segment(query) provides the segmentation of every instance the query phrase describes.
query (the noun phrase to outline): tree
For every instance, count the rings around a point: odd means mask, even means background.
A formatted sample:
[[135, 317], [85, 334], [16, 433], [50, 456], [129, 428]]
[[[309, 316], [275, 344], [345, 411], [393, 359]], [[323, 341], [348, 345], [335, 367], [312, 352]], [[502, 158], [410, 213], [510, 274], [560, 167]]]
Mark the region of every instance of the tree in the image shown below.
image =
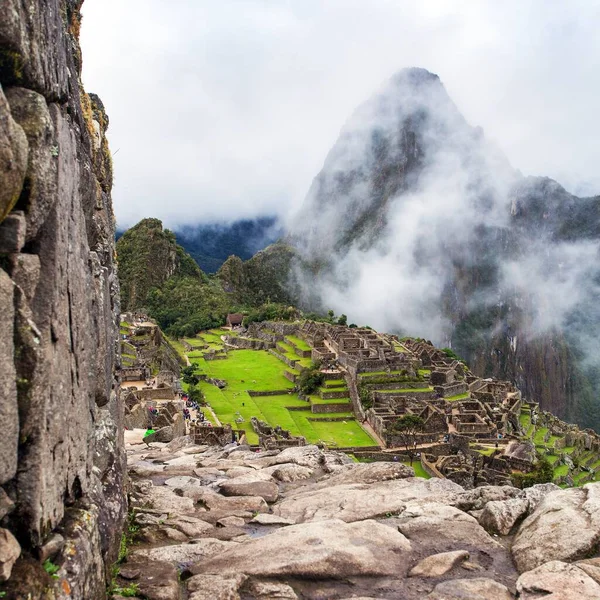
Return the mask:
[[346, 326], [347, 324], [347, 316], [344, 314], [343, 314], [338, 318], [337, 322], [339, 325]]
[[183, 382], [191, 386], [197, 385], [200, 380], [199, 376], [196, 372], [199, 366], [193, 362], [190, 366], [183, 368], [181, 372], [182, 374], [182, 378]]
[[416, 449], [417, 436], [423, 429], [425, 421], [418, 415], [410, 413], [408, 413], [397, 419], [393, 426], [393, 431], [399, 435], [410, 459], [410, 464], [412, 465]]
[[300, 392], [307, 396], [313, 393], [323, 384], [324, 376], [320, 371], [320, 364], [314, 362], [311, 368], [303, 370], [297, 380], [297, 387]]

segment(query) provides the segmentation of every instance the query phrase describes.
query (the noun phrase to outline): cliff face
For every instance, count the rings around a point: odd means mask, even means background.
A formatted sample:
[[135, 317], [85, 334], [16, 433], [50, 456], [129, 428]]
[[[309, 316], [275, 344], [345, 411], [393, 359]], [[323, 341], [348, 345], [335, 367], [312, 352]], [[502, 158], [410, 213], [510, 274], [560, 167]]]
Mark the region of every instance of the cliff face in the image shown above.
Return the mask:
[[597, 265], [600, 225], [600, 198], [576, 198], [551, 179], [524, 177], [485, 138], [480, 129], [469, 126], [449, 97], [438, 77], [422, 69], [407, 69], [394, 76], [382, 90], [356, 110], [344, 127], [315, 180], [290, 234], [304, 264], [296, 267], [306, 306], [334, 309], [378, 328], [427, 337], [442, 345], [451, 345], [471, 363], [478, 375], [512, 378], [529, 398], [561, 416], [599, 428], [596, 380], [599, 331], [596, 304], [599, 276]]
[[[114, 223], [111, 203], [112, 165], [105, 134], [109, 121], [99, 98], [85, 93], [80, 82], [81, 58], [78, 40], [81, 0], [54, 0], [26, 3], [10, 0], [3, 2], [0, 23], [0, 400], [0, 516], [3, 563], [0, 587], [10, 598], [104, 598], [110, 564], [116, 559], [125, 512], [122, 412], [117, 393], [119, 289], [114, 263]], [[50, 578], [40, 564], [47, 558], [59, 567], [55, 578]]]

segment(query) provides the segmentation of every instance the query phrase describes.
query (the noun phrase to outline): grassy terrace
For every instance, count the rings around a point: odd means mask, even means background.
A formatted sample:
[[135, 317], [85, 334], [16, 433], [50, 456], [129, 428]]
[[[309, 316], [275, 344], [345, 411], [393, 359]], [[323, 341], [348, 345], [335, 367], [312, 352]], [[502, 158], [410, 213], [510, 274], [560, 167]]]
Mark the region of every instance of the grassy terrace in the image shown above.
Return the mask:
[[290, 335], [285, 338], [287, 341], [291, 342], [300, 350], [308, 351], [311, 350], [311, 346], [299, 337]]
[[465, 393], [456, 395], [444, 398], [447, 400], [450, 401], [455, 401], [462, 400], [470, 398], [470, 394], [471, 393], [467, 392]]
[[[226, 360], [207, 361], [193, 352], [188, 354], [192, 362], [199, 365], [200, 371], [211, 377], [226, 380], [228, 386], [223, 390], [202, 381], [200, 386], [212, 408], [222, 423], [230, 423], [233, 427], [246, 430], [249, 443], [258, 444], [258, 437], [251, 427], [250, 418], [254, 416], [274, 426], [279, 425], [293, 434], [305, 436], [308, 443], [325, 443], [331, 446], [343, 447], [358, 446], [372, 446], [377, 445], [354, 419], [352, 414], [345, 412], [321, 414], [312, 414], [309, 403], [300, 399], [293, 391], [293, 384], [282, 374], [290, 369], [287, 365], [265, 350], [236, 350], [228, 352]], [[246, 390], [263, 391], [287, 390], [286, 393], [272, 396], [249, 396]], [[317, 397], [313, 401], [322, 404], [346, 404], [350, 399], [323, 400]], [[314, 418], [348, 417], [348, 421], [313, 421]], [[220, 336], [210, 331], [206, 340], [216, 344], [210, 336]], [[241, 415], [244, 421], [236, 424]], [[297, 409], [289, 411], [287, 407]]]
[[412, 388], [404, 389], [382, 390], [374, 390], [379, 393], [392, 394], [400, 394], [417, 393], [432, 392], [434, 388], [430, 387], [425, 388]]

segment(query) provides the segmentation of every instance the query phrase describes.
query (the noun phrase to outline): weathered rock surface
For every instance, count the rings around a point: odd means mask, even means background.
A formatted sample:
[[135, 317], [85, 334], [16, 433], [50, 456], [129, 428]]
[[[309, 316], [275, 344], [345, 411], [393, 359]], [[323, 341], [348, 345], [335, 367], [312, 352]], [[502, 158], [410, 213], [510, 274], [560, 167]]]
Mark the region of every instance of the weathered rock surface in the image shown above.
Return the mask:
[[550, 561], [530, 571], [523, 573], [516, 582], [520, 600], [537, 600], [541, 599], [548, 600], [600, 600], [600, 586], [597, 580], [587, 574], [580, 566], [559, 561]]
[[517, 522], [526, 515], [529, 507], [529, 503], [526, 499], [514, 498], [503, 501], [491, 501], [486, 504], [479, 518], [479, 523], [489, 532], [502, 535], [508, 535]]
[[257, 496], [262, 498], [267, 502], [272, 503], [276, 501], [279, 495], [279, 490], [277, 484], [267, 481], [263, 481], [241, 482], [234, 480], [221, 484], [220, 492], [226, 496]]
[[348, 522], [372, 518], [400, 512], [405, 508], [406, 503], [416, 499], [440, 499], [449, 498], [462, 491], [461, 487], [447, 480], [410, 478], [406, 479], [379, 482], [371, 484], [348, 484], [322, 488], [317, 490], [302, 491], [288, 496], [274, 508], [275, 514], [291, 519], [297, 523], [338, 518]]
[[422, 560], [409, 571], [409, 576], [432, 577], [441, 577], [450, 571], [459, 564], [469, 558], [469, 552], [459, 550], [458, 551], [448, 552], [432, 555]]
[[0, 527], [0, 582], [8, 580], [11, 574], [12, 569], [15, 562], [21, 553], [21, 548], [18, 542], [11, 532]]
[[457, 579], [444, 582], [437, 585], [434, 590], [428, 597], [431, 600], [513, 600], [513, 596], [505, 586], [491, 579], [485, 578], [474, 578], [470, 579]]
[[411, 550], [410, 542], [400, 533], [391, 528], [370, 520], [347, 524], [339, 519], [291, 526], [280, 529], [267, 536], [233, 547], [216, 557], [197, 563], [192, 570], [199, 573], [230, 574], [241, 573], [270, 577], [290, 576], [313, 579], [395, 575], [406, 572]]
[[559, 490], [546, 495], [535, 510], [521, 525], [516, 535], [512, 548], [513, 557], [520, 572], [529, 571], [547, 562], [555, 560], [572, 561], [588, 556], [591, 551], [595, 551], [600, 541], [600, 483], [592, 483], [578, 489]]
[[[581, 560], [571, 567], [550, 570], [546, 583], [538, 583], [547, 576], [529, 571], [519, 578], [504, 531], [513, 532], [519, 520], [540, 504], [530, 518], [543, 513], [555, 494], [568, 494], [578, 511], [594, 508], [594, 489], [558, 490], [552, 484], [521, 490], [505, 486], [487, 486], [468, 491], [448, 480], [415, 478], [407, 468], [396, 463], [351, 464], [317, 448], [295, 449], [295, 453], [272, 451], [259, 454], [235, 449], [206, 448], [194, 455], [203, 466], [168, 464], [179, 459], [163, 446], [149, 451], [143, 447], [131, 447], [132, 500], [137, 507], [135, 520], [142, 525], [130, 561], [156, 561], [174, 566], [183, 573], [179, 592], [195, 599], [213, 598], [322, 600], [326, 598], [409, 600], [473, 599], [504, 600], [512, 598], [519, 579], [522, 598], [536, 599], [537, 588], [560, 599], [567, 578], [581, 577], [571, 588], [589, 593], [600, 580], [600, 559]], [[146, 480], [137, 475], [142, 455], [151, 460], [168, 457], [163, 470], [151, 472]], [[248, 495], [266, 484], [278, 489], [278, 497], [268, 505], [262, 496]], [[275, 476], [279, 467], [295, 475], [285, 482]], [[307, 467], [289, 461], [291, 457], [311, 465]], [[558, 503], [564, 511], [567, 504], [561, 496]], [[496, 533], [493, 537], [478, 521]]]
[[[99, 97], [86, 94], [80, 82], [81, 55], [78, 41], [81, 2], [54, 0], [42, 3], [7, 0], [2, 3], [0, 23], [0, 255], [0, 418], [3, 430], [0, 442], [0, 483], [14, 505], [4, 517], [3, 526], [16, 534], [23, 551], [2, 591], [9, 597], [36, 597], [45, 585], [47, 593], [61, 599], [70, 589], [70, 597], [97, 598], [104, 596], [112, 562], [116, 560], [126, 509], [123, 481], [125, 466], [121, 409], [117, 392], [119, 289], [114, 259], [114, 221], [111, 201], [112, 165], [105, 134], [109, 122]], [[59, 578], [47, 581], [39, 559], [52, 553]], [[53, 545], [59, 527], [65, 543], [61, 548]], [[43, 576], [25, 575], [40, 568]]]

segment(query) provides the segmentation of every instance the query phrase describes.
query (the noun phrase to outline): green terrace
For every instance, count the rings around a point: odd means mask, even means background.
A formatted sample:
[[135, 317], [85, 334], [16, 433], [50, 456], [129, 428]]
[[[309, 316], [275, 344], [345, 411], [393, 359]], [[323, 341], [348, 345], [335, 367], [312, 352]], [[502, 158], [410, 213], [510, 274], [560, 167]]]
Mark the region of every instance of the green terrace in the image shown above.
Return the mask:
[[289, 335], [285, 337], [285, 340], [289, 342], [294, 346], [300, 350], [309, 351], [311, 350], [311, 346], [307, 342], [296, 336]]
[[[354, 418], [353, 414], [344, 409], [331, 413], [313, 413], [311, 409], [312, 404], [348, 405], [349, 399], [324, 400], [317, 396], [311, 397], [309, 402], [301, 399], [293, 389], [293, 385], [284, 375], [290, 368], [270, 352], [263, 350], [241, 350], [229, 350], [226, 360], [208, 361], [192, 352], [187, 354], [191, 361], [199, 366], [199, 371], [210, 377], [227, 381], [227, 386], [222, 389], [203, 381], [199, 384], [208, 402], [221, 423], [230, 423], [234, 428], [246, 430], [249, 444], [258, 444], [258, 437], [252, 428], [250, 420], [253, 416], [274, 426], [278, 425], [296, 435], [304, 436], [308, 443], [323, 443], [333, 447], [360, 447], [377, 446], [373, 440]], [[248, 394], [249, 390], [255, 392], [282, 392], [274, 395], [265, 396]]]
[[375, 389], [376, 392], [386, 394], [400, 394], [421, 393], [432, 392], [434, 391], [432, 387], [428, 387], [426, 388], [414, 388], [392, 389], [391, 390], [385, 389]]
[[[569, 476], [575, 486], [582, 485], [591, 481], [600, 481], [600, 456], [594, 451], [582, 451], [573, 446], [560, 447], [560, 443], [563, 438], [557, 435], [551, 435], [548, 427], [534, 425], [531, 420], [531, 413], [528, 406], [524, 405], [519, 416], [519, 420], [523, 433], [522, 438], [531, 441], [535, 446], [537, 451], [549, 461], [553, 468], [553, 477], [555, 482], [564, 481], [562, 478]], [[574, 464], [574, 468], [570, 469], [564, 457], [569, 457]]]

